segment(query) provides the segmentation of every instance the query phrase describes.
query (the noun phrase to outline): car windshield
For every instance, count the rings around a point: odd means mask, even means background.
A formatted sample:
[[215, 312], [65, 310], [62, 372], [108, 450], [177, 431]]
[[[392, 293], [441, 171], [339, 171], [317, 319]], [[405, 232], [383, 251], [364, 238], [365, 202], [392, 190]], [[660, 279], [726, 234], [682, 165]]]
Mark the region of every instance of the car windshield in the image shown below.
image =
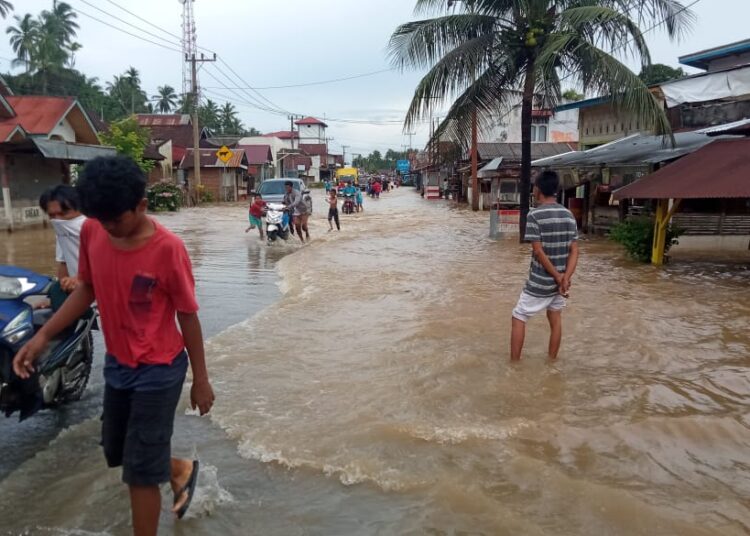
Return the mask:
[[[285, 181], [267, 181], [262, 184], [259, 191], [260, 195], [281, 195], [286, 193]], [[293, 189], [300, 191], [300, 183], [295, 181], [293, 184]]]

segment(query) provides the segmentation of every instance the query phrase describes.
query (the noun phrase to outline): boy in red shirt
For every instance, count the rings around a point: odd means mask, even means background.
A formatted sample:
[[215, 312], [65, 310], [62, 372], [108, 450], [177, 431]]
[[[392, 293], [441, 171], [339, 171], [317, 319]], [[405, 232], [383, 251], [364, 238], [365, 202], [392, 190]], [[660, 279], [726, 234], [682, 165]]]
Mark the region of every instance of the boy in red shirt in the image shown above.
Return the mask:
[[249, 217], [250, 227], [247, 228], [245, 232], [249, 232], [253, 227], [257, 227], [259, 230], [261, 240], [264, 240], [264, 236], [263, 223], [262, 219], [266, 208], [266, 204], [262, 199], [261, 194], [256, 194], [252, 203], [249, 208]]
[[18, 377], [27, 378], [34, 372], [34, 363], [53, 337], [81, 317], [95, 300], [98, 304], [107, 352], [104, 369], [105, 387], [101, 442], [109, 467], [122, 466], [122, 479], [129, 486], [134, 534], [141, 536], [156, 536], [161, 506], [160, 484], [170, 481], [174, 494], [173, 512], [181, 518], [189, 506], [197, 482], [198, 462], [171, 458], [170, 444], [174, 418], [188, 364], [192, 367], [191, 405], [205, 415], [213, 405], [214, 395], [208, 377], [190, 259], [181, 240], [146, 215], [145, 178], [139, 167], [125, 156], [93, 159], [82, 171], [77, 186], [83, 213], [89, 217], [82, 229], [77, 287], [60, 309], [14, 357], [13, 368]]

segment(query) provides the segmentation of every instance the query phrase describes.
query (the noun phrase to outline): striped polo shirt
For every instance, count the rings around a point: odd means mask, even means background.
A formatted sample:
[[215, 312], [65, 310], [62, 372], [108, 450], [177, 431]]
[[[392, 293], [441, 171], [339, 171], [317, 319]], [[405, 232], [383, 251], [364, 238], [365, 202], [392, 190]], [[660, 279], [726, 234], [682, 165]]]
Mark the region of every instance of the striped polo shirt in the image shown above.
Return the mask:
[[[565, 273], [571, 243], [578, 239], [577, 225], [574, 217], [570, 211], [558, 203], [542, 205], [530, 211], [528, 215], [525, 237], [528, 242], [541, 242], [544, 251], [559, 273]], [[553, 296], [558, 293], [558, 287], [553, 278], [536, 259], [532, 252], [532, 258], [529, 277], [524, 290], [528, 294], [538, 297], [546, 297]]]

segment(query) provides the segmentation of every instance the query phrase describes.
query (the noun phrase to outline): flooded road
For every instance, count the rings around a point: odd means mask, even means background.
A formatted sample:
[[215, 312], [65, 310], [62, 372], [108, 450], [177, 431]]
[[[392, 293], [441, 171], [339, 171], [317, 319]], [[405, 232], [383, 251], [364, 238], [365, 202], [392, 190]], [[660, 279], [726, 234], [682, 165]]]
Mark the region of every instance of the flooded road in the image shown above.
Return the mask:
[[[163, 222], [185, 239], [195, 264], [202, 321], [211, 335], [206, 350], [218, 400], [210, 420], [182, 414], [176, 426], [176, 454], [198, 453], [207, 468], [188, 520], [177, 524], [163, 514], [161, 532], [183, 534], [746, 534], [750, 532], [750, 264], [676, 261], [663, 270], [629, 263], [615, 246], [598, 240], [582, 243], [582, 259], [564, 322], [564, 337], [560, 360], [546, 361], [547, 331], [542, 317], [530, 322], [524, 361], [508, 362], [509, 315], [527, 275], [528, 249], [512, 240], [488, 241], [486, 217], [422, 200], [408, 188], [368, 203], [364, 214], [342, 217], [343, 232], [326, 234], [327, 223], [315, 214], [312, 245], [261, 246], [256, 235], [243, 235], [244, 211], [241, 207], [193, 210], [163, 217]], [[36, 423], [0, 424], [0, 445], [23, 433], [23, 426], [43, 430], [14, 464], [5, 463], [0, 490], [0, 534], [128, 534], [127, 498], [116, 471], [107, 471], [97, 444], [101, 380], [97, 380], [69, 422], [48, 411]], [[4, 242], [0, 254], [39, 263], [44, 253]]]

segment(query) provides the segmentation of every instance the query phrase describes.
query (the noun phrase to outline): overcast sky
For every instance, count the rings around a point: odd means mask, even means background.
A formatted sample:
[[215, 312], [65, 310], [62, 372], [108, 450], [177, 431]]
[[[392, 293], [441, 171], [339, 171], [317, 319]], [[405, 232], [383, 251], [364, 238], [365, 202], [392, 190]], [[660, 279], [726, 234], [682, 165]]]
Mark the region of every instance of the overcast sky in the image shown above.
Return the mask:
[[[414, 0], [196, 0], [195, 7], [199, 46], [214, 50], [245, 82], [238, 80], [223, 63], [216, 65], [234, 80], [228, 81], [213, 65], [206, 65], [200, 75], [205, 97], [221, 102], [230, 99], [237, 105], [244, 123], [265, 132], [290, 128], [283, 112], [277, 115], [253, 107], [261, 97], [249, 90], [224, 88], [284, 86], [328, 80], [388, 69], [386, 46], [390, 35], [399, 24], [413, 19]], [[148, 39], [179, 48], [178, 43], [169, 44], [112, 18], [91, 5], [173, 42], [178, 40], [119, 9], [119, 5], [179, 37], [182, 7], [179, 0], [67, 0], [81, 15], [78, 41], [84, 46], [78, 55], [77, 68], [104, 81], [134, 65], [141, 73], [144, 89], [154, 95], [158, 86], [168, 84], [180, 90], [182, 83], [181, 55], [125, 34], [83, 15], [87, 14]], [[261, 90], [261, 95], [281, 110], [329, 119], [329, 136], [334, 137], [333, 150], [340, 150], [342, 144], [350, 146], [348, 153], [366, 153], [374, 149], [400, 148], [408, 142], [400, 124], [363, 125], [333, 120], [378, 121], [401, 121], [419, 78], [419, 73], [386, 72], [374, 76], [325, 85]], [[654, 62], [677, 65], [677, 56], [749, 37], [750, 0], [701, 0], [693, 8], [699, 20], [689, 37], [681, 43], [672, 43], [657, 30], [647, 34]], [[13, 0], [17, 14], [36, 13], [51, 6], [53, 0]], [[3, 31], [0, 47], [0, 69], [6, 72], [13, 54]], [[427, 137], [425, 126], [414, 137], [414, 146], [422, 145]]]

